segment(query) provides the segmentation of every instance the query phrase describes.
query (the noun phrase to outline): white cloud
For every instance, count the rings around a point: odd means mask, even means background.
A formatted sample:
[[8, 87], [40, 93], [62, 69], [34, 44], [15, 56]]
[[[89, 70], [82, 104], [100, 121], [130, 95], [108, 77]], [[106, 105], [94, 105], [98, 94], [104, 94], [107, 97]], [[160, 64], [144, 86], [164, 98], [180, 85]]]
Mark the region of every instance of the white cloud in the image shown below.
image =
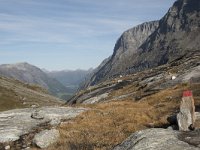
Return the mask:
[[[11, 15], [2, 13], [0, 15], [0, 31], [7, 32], [7, 35], [0, 35], [1, 40], [0, 44], [9, 44], [13, 42], [39, 42], [62, 43], [66, 44], [71, 42], [70, 41], [84, 37], [93, 38], [99, 36], [114, 34], [119, 34], [123, 31], [130, 27], [130, 25], [133, 25], [133, 22], [128, 20], [123, 20], [111, 19], [107, 17], [101, 18], [96, 18], [93, 16], [89, 16], [88, 18], [84, 18], [76, 19], [72, 18], [66, 21], [64, 17], [56, 19], [57, 18], [49, 18], [31, 17], [15, 15]], [[134, 24], [135, 25], [141, 22], [135, 21]]]

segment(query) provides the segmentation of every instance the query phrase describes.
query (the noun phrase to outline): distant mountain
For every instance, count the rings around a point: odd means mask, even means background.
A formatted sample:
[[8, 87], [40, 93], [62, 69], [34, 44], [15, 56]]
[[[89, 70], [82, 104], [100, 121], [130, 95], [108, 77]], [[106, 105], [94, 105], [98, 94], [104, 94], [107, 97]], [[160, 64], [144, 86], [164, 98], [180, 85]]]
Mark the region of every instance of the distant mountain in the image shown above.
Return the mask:
[[96, 68], [92, 70], [86, 75], [84, 79], [79, 85], [79, 89], [77, 90], [81, 90], [89, 86], [91, 82], [92, 84], [93, 80], [95, 80], [96, 79], [91, 77], [95, 76], [95, 74], [99, 72], [102, 67], [109, 61], [110, 61], [111, 57], [111, 56], [107, 58], [103, 60], [101, 64]]
[[95, 73], [90, 80], [90, 83], [87, 85], [93, 85], [111, 78], [136, 72], [144, 70], [148, 68], [152, 68], [164, 64], [169, 63], [178, 59], [180, 59], [188, 53], [198, 52], [200, 49], [200, 0], [177, 0], [164, 17], [159, 21], [150, 22], [139, 25], [123, 33], [117, 42], [115, 46], [113, 54], [110, 60]]
[[92, 71], [93, 73], [93, 69], [86, 70], [82, 70], [78, 69], [80, 70], [73, 70], [75, 71], [69, 70], [58, 71], [46, 72], [50, 77], [51, 77], [56, 79], [69, 89], [71, 90], [67, 92], [72, 94], [76, 92], [79, 87], [79, 86]]
[[27, 63], [17, 63], [15, 64], [6, 64], [0, 65], [0, 75], [2, 76], [9, 77], [20, 80], [20, 81], [33, 84], [37, 84], [45, 88], [52, 94], [56, 96], [61, 96], [59, 95], [68, 92], [68, 89], [58, 81], [55, 79], [50, 77], [40, 69], [34, 66]]

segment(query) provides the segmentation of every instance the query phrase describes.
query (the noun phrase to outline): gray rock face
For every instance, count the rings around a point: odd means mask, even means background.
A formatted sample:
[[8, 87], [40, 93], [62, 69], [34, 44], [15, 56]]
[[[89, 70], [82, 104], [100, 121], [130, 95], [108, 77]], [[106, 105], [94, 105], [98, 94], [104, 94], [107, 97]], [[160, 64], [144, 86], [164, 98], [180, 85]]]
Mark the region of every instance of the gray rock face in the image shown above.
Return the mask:
[[[41, 107], [43, 108], [32, 109], [34, 108], [20, 109], [13, 110], [2, 112], [0, 114], [0, 143], [1, 143], [18, 140], [20, 136], [30, 132], [32, 128], [36, 127], [41, 124], [44, 123], [53, 121], [52, 125], [55, 121], [53, 120], [56, 120], [60, 122], [62, 119], [68, 119], [76, 117], [77, 115], [86, 110], [87, 109], [81, 108], [61, 107]], [[35, 119], [31, 117], [35, 112], [36, 110], [38, 114], [44, 118], [37, 119]]]
[[92, 85], [96, 82], [97, 82], [102, 78], [107, 78], [111, 76], [118, 75], [126, 71], [127, 69], [128, 68], [132, 66], [132, 60], [135, 54], [138, 53], [138, 49], [141, 45], [147, 38], [151, 33], [155, 31], [158, 26], [158, 21], [154, 21], [150, 22], [147, 22], [137, 26], [124, 32], [121, 36], [117, 41], [115, 45], [114, 51], [112, 57], [107, 60], [105, 65], [101, 65], [97, 72], [93, 75], [92, 79], [92, 83], [89, 84]]
[[177, 116], [178, 126], [179, 124], [179, 130], [184, 131], [188, 131], [191, 129], [189, 129], [191, 125], [194, 125], [195, 121], [195, 111], [194, 100], [192, 96], [193, 95], [189, 96], [187, 94], [187, 97], [183, 97], [181, 103], [180, 107], [180, 111]]
[[199, 150], [199, 148], [189, 144], [187, 142], [183, 141], [180, 140], [179, 137], [181, 134], [180, 132], [167, 129], [162, 129], [156, 128], [158, 129], [146, 129], [148, 130], [139, 131], [133, 134], [123, 142], [119, 145], [114, 148], [114, 150], [184, 150]]
[[106, 93], [99, 95], [88, 99], [83, 102], [83, 104], [91, 104], [98, 103], [98, 102], [103, 100], [107, 98], [109, 94], [110, 93]]
[[134, 60], [135, 70], [139, 69], [138, 67], [143, 64], [147, 64], [141, 68], [142, 70], [148, 68], [154, 67], [180, 59], [185, 55], [189, 53], [194, 53], [200, 50], [200, 43], [198, 42], [200, 39], [200, 25], [199, 27], [200, 21], [200, 0], [177, 0], [174, 4], [169, 10], [167, 14], [159, 21], [159, 26], [153, 34], [149, 36], [147, 40], [144, 42], [140, 48], [141, 52], [139, 57]]
[[89, 85], [93, 85], [112, 77], [118, 76], [121, 74], [126, 74], [133, 73], [147, 69], [147, 68], [151, 68], [177, 60], [190, 53], [194, 53], [200, 51], [200, 16], [200, 0], [177, 0], [164, 17], [159, 22], [152, 22], [143, 24], [136, 27], [127, 31], [120, 37], [115, 46], [113, 54], [111, 59], [103, 66], [99, 70], [96, 74], [94, 74]]
[[55, 143], [58, 139], [60, 135], [58, 130], [54, 129], [50, 129], [52, 130], [45, 130], [35, 135], [34, 140], [33, 138], [33, 142], [39, 147], [42, 148], [46, 148], [51, 144]]

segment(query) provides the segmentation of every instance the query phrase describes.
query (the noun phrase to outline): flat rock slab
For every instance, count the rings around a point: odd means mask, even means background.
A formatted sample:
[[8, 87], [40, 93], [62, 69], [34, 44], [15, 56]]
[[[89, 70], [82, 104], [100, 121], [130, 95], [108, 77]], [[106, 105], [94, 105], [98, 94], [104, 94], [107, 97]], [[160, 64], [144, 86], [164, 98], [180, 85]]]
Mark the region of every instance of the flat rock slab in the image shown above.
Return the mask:
[[55, 143], [58, 139], [60, 135], [58, 130], [54, 129], [50, 129], [52, 130], [45, 130], [35, 135], [34, 140], [33, 138], [33, 142], [39, 147], [42, 148], [46, 148], [51, 144]]
[[[61, 119], [65, 120], [73, 118], [80, 114], [82, 112], [88, 110], [83, 108], [62, 107], [42, 107], [40, 108], [34, 108], [18, 109], [2, 112], [0, 114], [0, 143], [14, 141], [18, 140], [20, 136], [28, 133], [35, 127], [43, 123], [50, 122], [53, 124], [56, 122], [57, 125], [59, 123]], [[33, 117], [33, 113], [35, 116], [39, 115], [39, 117]]]
[[[150, 129], [139, 131], [135, 133], [132, 134], [132, 135], [119, 145], [114, 148], [114, 150], [184, 150], [199, 150], [200, 148], [200, 147], [193, 145], [190, 144], [185, 141], [183, 141], [178, 137], [180, 136], [182, 132], [166, 129], [154, 128], [155, 129]], [[196, 134], [199, 136], [200, 138], [200, 135]]]

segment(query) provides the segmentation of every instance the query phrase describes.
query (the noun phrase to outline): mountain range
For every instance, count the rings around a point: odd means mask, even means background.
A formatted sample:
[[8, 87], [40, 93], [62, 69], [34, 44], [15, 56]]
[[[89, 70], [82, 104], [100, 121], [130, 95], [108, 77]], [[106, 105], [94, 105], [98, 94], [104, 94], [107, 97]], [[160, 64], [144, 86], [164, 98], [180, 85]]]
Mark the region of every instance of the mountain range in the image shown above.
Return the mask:
[[68, 88], [69, 88], [73, 91], [76, 92], [76, 91], [79, 87], [80, 83], [84, 81], [87, 75], [91, 73], [92, 71], [93, 73], [93, 69], [85, 70], [77, 69], [79, 70], [70, 70], [56, 71], [46, 72], [49, 76], [56, 79], [61, 83]]
[[[108, 57], [94, 70], [82, 71], [70, 71], [52, 72], [44, 71], [27, 63], [22, 63], [0, 66], [0, 111], [16, 108], [33, 107], [26, 109], [21, 109], [1, 112], [0, 123], [0, 137], [6, 137], [8, 141], [0, 142], [0, 149], [38, 149], [40, 144], [45, 145], [45, 149], [67, 149], [71, 150], [78, 149], [106, 149], [123, 150], [132, 149], [136, 150], [157, 149], [178, 149], [199, 150], [200, 146], [200, 45], [200, 0], [177, 0], [162, 19], [158, 21], [154, 21], [143, 23], [124, 32], [116, 42], [112, 56]], [[76, 88], [81, 81], [79, 91], [74, 96], [67, 100], [65, 105], [59, 99], [49, 95], [47, 91], [40, 86], [43, 86], [54, 94], [59, 95], [66, 91], [61, 88]], [[182, 113], [183, 120], [190, 123], [187, 132], [180, 130], [178, 120], [177, 113]], [[44, 107], [49, 111], [44, 111], [44, 109], [36, 106], [56, 105], [56, 107]], [[35, 124], [28, 131], [24, 132], [24, 128], [30, 124]], [[195, 122], [191, 122], [191, 107], [194, 114]], [[14, 137], [13, 134], [20, 138], [15, 141], [10, 141]], [[79, 112], [86, 111], [75, 116], [77, 107]], [[70, 109], [69, 105], [75, 105]], [[62, 104], [62, 108], [57, 106]], [[72, 119], [70, 116], [77, 117]], [[40, 121], [44, 123], [37, 124]], [[56, 133], [51, 132], [53, 129]], [[16, 79], [7, 78], [11, 77]]]
[[21, 62], [23, 63], [9, 64], [4, 64], [0, 65], [0, 76], [8, 77], [16, 79], [26, 83], [39, 85], [44, 88], [48, 90], [50, 94], [63, 99], [66, 100], [70, 98], [78, 89], [80, 84], [84, 81], [87, 75], [93, 71], [92, 69], [86, 70], [77, 70], [71, 71], [73, 70], [53, 71], [48, 71], [37, 67], [25, 62]]
[[1, 76], [13, 78], [21, 81], [26, 83], [39, 85], [44, 88], [48, 90], [52, 95], [60, 97], [60, 94], [67, 93], [68, 91], [68, 89], [58, 81], [55, 79], [50, 77], [40, 69], [37, 67], [30, 64], [23, 62], [25, 63], [7, 64], [0, 65], [0, 74]]
[[121, 36], [117, 41], [115, 45], [113, 53], [109, 60], [102, 66], [101, 65], [98, 69], [86, 83], [85, 87], [97, 84], [110, 78], [111, 78], [138, 72], [149, 68], [153, 68], [164, 64], [169, 63], [181, 58], [189, 53], [198, 52], [200, 48], [200, 18], [199, 20], [200, 12], [200, 0], [177, 0], [162, 19], [158, 21], [147, 22], [137, 26], [124, 32]]

